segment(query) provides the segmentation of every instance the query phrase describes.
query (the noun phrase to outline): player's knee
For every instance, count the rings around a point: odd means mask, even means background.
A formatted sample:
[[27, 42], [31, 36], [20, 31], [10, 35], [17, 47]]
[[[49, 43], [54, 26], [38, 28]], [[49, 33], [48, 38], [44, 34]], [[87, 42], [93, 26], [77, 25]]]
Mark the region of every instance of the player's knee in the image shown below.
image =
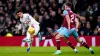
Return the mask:
[[76, 32], [76, 29], [75, 28], [71, 29], [75, 32]]
[[60, 39], [60, 37], [58, 36], [54, 37], [57, 39]]
[[76, 41], [79, 43], [83, 42], [78, 38], [76, 38]]

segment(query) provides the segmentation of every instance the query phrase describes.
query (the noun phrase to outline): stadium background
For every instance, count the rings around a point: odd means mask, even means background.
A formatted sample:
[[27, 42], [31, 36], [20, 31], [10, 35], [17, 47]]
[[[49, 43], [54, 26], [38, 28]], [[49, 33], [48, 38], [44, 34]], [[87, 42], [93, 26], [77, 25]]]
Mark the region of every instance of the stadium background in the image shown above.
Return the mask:
[[[32, 50], [28, 53], [25, 52], [25, 51], [27, 47], [23, 47], [23, 48], [20, 47], [22, 42], [22, 40], [25, 36], [26, 35], [21, 33], [22, 30], [20, 21], [16, 18], [15, 13], [16, 9], [21, 8], [22, 8], [24, 13], [28, 13], [34, 17], [40, 24], [41, 29], [40, 31], [43, 36], [47, 35], [53, 32], [59, 28], [63, 20], [62, 13], [62, 5], [67, 2], [71, 2], [73, 4], [72, 9], [76, 14], [83, 16], [83, 18], [86, 18], [86, 20], [80, 20], [80, 25], [78, 33], [79, 33], [81, 39], [86, 41], [89, 45], [90, 46], [94, 46], [92, 47], [95, 53], [94, 55], [90, 54], [90, 52], [86, 49], [82, 47], [76, 47], [80, 52], [78, 54], [74, 53], [72, 49], [69, 47], [67, 46], [66, 48], [66, 42], [62, 42], [65, 40], [62, 38], [61, 39], [61, 47], [62, 55], [59, 56], [63, 56], [81, 56], [100, 56], [100, 38], [100, 1], [98, 0], [0, 0], [0, 55], [3, 56], [52, 56], [52, 55], [56, 49], [55, 47], [35, 47], [38, 46], [51, 46], [56, 45], [55, 40], [54, 38], [49, 40], [47, 40], [40, 42], [39, 41], [38, 37], [35, 37], [31, 49]], [[75, 41], [71, 36], [70, 38], [71, 42], [75, 45], [73, 46], [80, 46], [79, 44], [75, 42]], [[7, 35], [11, 36], [13, 37], [6, 37]]]
[[[22, 34], [22, 30], [20, 20], [19, 22], [19, 18], [16, 17], [15, 12], [18, 8], [21, 8], [22, 9], [24, 13], [28, 13], [34, 17], [40, 24], [40, 32], [42, 36], [45, 36], [55, 31], [60, 27], [63, 20], [62, 11], [63, 13], [62, 6], [64, 3], [71, 2], [72, 4], [72, 9], [76, 14], [81, 16], [87, 20], [78, 20], [80, 21], [79, 32], [78, 30], [79, 35], [85, 37], [83, 36], [87, 36], [87, 38], [91, 37], [91, 40], [92, 40], [93, 35], [95, 38], [95, 42], [94, 40], [96, 46], [99, 46], [99, 44], [96, 44], [100, 41], [97, 41], [98, 37], [100, 37], [99, 34], [100, 36], [100, 1], [98, 0], [1, 0], [0, 3], [0, 32], [1, 40], [2, 38], [6, 39], [3, 37], [2, 36], [12, 35], [10, 36], [16, 37], [14, 36], [20, 37], [20, 36], [24, 36], [27, 34]], [[4, 45], [8, 44], [8, 41], [10, 44], [9, 40], [13, 42], [14, 41], [10, 39], [12, 38], [10, 38], [6, 40]], [[21, 45], [20, 41], [21, 43], [21, 37], [20, 40], [18, 41], [15, 39], [13, 39], [17, 41], [16, 42], [20, 43]], [[88, 40], [87, 42], [91, 42], [93, 41]], [[2, 39], [1, 42], [3, 42]], [[35, 45], [34, 43], [33, 45]], [[91, 43], [90, 45], [92, 45]], [[1, 45], [2, 47], [2, 44]]]
[[1, 36], [5, 36], [7, 33], [11, 33], [12, 35], [17, 36], [25, 35], [26, 34], [22, 34], [21, 29], [22, 31], [20, 21], [19, 21], [17, 17], [16, 19], [14, 12], [17, 10], [15, 9], [21, 8], [22, 8], [22, 9], [24, 13], [28, 13], [32, 15], [40, 24], [41, 29], [40, 31], [42, 35], [46, 35], [53, 32], [59, 28], [61, 24], [63, 19], [62, 14], [62, 5], [66, 2], [72, 2], [73, 6], [72, 5], [72, 10], [79, 15], [84, 16], [82, 17], [87, 19], [85, 20], [80, 21], [80, 25], [79, 30], [78, 32], [80, 36], [86, 35], [87, 36], [91, 36], [89, 35], [93, 36], [96, 35], [94, 36], [100, 35], [100, 1], [98, 0], [0, 0], [0, 34]]

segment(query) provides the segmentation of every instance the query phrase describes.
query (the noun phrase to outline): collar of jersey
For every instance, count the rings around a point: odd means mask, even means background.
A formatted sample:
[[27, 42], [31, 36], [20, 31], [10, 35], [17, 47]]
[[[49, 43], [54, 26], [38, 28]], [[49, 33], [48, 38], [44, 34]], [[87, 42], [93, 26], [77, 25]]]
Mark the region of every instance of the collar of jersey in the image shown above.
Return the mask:
[[69, 8], [67, 8], [67, 10], [72, 10]]

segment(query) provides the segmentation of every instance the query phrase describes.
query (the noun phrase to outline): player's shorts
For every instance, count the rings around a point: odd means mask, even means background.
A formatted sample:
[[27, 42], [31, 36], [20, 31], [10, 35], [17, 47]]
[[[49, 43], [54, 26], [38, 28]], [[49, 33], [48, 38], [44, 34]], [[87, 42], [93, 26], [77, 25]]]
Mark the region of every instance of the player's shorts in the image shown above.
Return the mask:
[[71, 34], [74, 38], [78, 37], [78, 34], [75, 28], [72, 28], [69, 33], [68, 30], [66, 27], [62, 27], [56, 31], [60, 34], [61, 34], [66, 38], [68, 38]]
[[61, 27], [56, 31], [60, 34], [61, 34], [65, 37], [69, 37], [69, 33], [67, 28], [65, 27]]
[[79, 37], [78, 36], [78, 31], [77, 33], [76, 28], [72, 28], [71, 30], [70, 28], [69, 37], [71, 35], [75, 38]]
[[37, 35], [40, 29], [40, 26], [39, 25], [35, 25], [34, 28], [35, 28], [35, 32], [34, 35]]

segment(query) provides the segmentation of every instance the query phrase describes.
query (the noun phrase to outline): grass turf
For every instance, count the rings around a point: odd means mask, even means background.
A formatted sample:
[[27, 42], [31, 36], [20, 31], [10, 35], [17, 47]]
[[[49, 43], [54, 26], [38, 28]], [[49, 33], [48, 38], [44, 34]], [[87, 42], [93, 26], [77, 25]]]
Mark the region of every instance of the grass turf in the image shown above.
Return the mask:
[[70, 47], [61, 47], [62, 54], [58, 55], [54, 55], [52, 54], [56, 51], [56, 47], [31, 47], [31, 51], [28, 53], [26, 53], [26, 48], [28, 47], [0, 47], [0, 56], [100, 56], [100, 47], [92, 47], [95, 53], [96, 54], [92, 54], [89, 52], [90, 51], [83, 47], [77, 47], [77, 48], [79, 51], [79, 53], [75, 53]]

